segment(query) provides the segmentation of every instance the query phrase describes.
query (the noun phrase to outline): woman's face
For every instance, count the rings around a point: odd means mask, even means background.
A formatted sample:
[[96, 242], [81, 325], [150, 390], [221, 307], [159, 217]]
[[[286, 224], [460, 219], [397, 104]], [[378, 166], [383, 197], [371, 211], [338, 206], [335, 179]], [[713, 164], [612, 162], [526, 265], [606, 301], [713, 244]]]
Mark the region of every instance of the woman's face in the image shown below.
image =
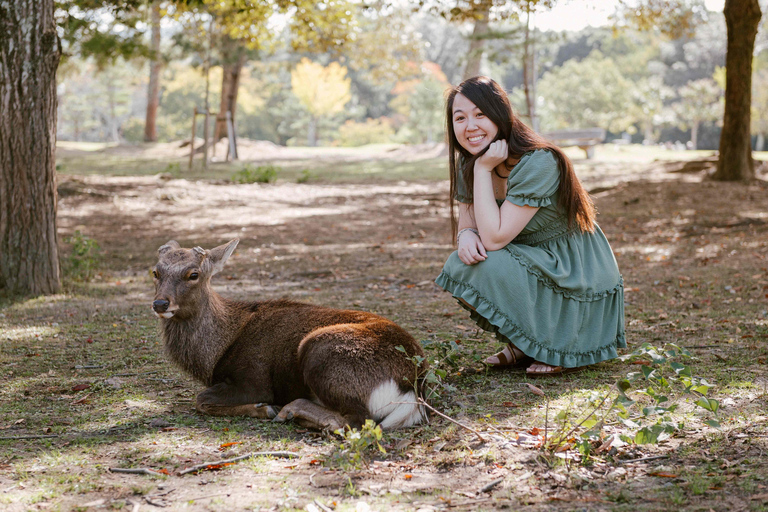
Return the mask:
[[462, 94], [458, 93], [454, 98], [453, 105], [453, 118], [452, 120], [454, 132], [458, 143], [471, 154], [475, 155], [484, 149], [494, 141], [498, 133], [498, 127], [488, 118], [482, 113], [478, 107]]

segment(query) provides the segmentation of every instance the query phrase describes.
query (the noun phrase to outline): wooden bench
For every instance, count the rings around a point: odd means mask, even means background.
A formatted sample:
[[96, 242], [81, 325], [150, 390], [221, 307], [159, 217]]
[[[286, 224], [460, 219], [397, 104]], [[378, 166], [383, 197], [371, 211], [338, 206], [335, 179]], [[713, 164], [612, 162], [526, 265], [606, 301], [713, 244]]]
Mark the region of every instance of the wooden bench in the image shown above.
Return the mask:
[[594, 154], [594, 146], [603, 142], [607, 132], [601, 128], [587, 128], [578, 130], [565, 130], [542, 133], [544, 137], [560, 147], [576, 146], [585, 151], [587, 160], [593, 158]]

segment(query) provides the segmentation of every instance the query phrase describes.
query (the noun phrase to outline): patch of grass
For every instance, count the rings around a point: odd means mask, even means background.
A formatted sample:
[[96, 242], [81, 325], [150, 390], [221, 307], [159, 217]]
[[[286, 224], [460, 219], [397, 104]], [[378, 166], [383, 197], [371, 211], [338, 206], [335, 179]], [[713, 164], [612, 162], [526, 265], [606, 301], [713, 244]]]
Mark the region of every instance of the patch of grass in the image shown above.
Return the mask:
[[276, 180], [281, 171], [281, 168], [273, 165], [264, 165], [256, 167], [249, 164], [247, 164], [238, 171], [232, 174], [231, 181], [242, 184], [259, 183], [270, 183]]

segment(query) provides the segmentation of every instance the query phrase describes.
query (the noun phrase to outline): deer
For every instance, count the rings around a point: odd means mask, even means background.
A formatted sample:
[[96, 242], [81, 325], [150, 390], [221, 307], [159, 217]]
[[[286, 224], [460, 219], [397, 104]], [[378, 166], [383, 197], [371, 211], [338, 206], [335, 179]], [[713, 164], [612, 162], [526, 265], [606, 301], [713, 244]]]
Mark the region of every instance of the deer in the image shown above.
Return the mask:
[[426, 360], [421, 346], [407, 331], [392, 321], [370, 312], [333, 308], [284, 299], [244, 302], [222, 297], [211, 288], [211, 277], [221, 271], [240, 240], [234, 239], [209, 251], [199, 247], [183, 248], [174, 239], [158, 248], [158, 261], [152, 270], [155, 292], [152, 309], [160, 321], [160, 329], [166, 353], [171, 361], [206, 387], [196, 398], [195, 408], [199, 413], [216, 416], [244, 416], [281, 422], [293, 420], [302, 427], [333, 432], [346, 427], [359, 428], [369, 418], [386, 430], [408, 427], [427, 421], [425, 403], [420, 401], [419, 381], [426, 369]]

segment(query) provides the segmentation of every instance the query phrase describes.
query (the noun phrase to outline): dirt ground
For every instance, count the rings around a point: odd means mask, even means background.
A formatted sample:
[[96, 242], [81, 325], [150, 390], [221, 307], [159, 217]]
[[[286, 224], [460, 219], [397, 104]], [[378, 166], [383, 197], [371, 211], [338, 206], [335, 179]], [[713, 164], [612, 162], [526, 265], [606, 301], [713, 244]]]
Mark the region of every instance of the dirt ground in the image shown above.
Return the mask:
[[[763, 180], [749, 185], [708, 182], [706, 172], [676, 173], [678, 163], [581, 162], [576, 167], [599, 207], [599, 222], [611, 242], [625, 280], [628, 351], [648, 342], [661, 346], [671, 341], [692, 351], [698, 373], [715, 383], [721, 429], [708, 428], [688, 400], [681, 405], [678, 432], [658, 444], [620, 446], [585, 459], [571, 446], [556, 454], [539, 450], [544, 427], [558, 425], [555, 415], [595, 391], [606, 390], [634, 368], [629, 362], [610, 361], [568, 376], [530, 381], [521, 371], [489, 371], [476, 361], [498, 348], [433, 282], [453, 246], [449, 230], [446, 181], [399, 181], [372, 184], [316, 183], [233, 184], [222, 180], [184, 180], [166, 176], [128, 177], [60, 175], [59, 227], [66, 259], [76, 230], [99, 243], [98, 271], [88, 283], [71, 279], [66, 293], [53, 297], [3, 303], [0, 313], [3, 370], [0, 389], [0, 508], [7, 510], [390, 510], [768, 510], [768, 370], [768, 188]], [[435, 407], [478, 433], [434, 415], [429, 425], [386, 434], [381, 442], [387, 454], [369, 454], [368, 464], [352, 462], [339, 437], [253, 420], [200, 417], [191, 403], [200, 386], [171, 366], [164, 356], [149, 307], [153, 294], [149, 273], [158, 247], [172, 238], [187, 246], [213, 247], [239, 237], [239, 247], [213, 284], [223, 296], [252, 300], [288, 297], [331, 306], [370, 310], [393, 319], [409, 330], [448, 373]], [[296, 458], [258, 457], [182, 475], [183, 468], [263, 451], [291, 451]], [[161, 475], [114, 474], [109, 468], [149, 468]], [[533, 383], [547, 394], [546, 399], [531, 393], [524, 383]], [[458, 349], [449, 362], [444, 351], [451, 341]], [[617, 423], [604, 431], [622, 432]]]

